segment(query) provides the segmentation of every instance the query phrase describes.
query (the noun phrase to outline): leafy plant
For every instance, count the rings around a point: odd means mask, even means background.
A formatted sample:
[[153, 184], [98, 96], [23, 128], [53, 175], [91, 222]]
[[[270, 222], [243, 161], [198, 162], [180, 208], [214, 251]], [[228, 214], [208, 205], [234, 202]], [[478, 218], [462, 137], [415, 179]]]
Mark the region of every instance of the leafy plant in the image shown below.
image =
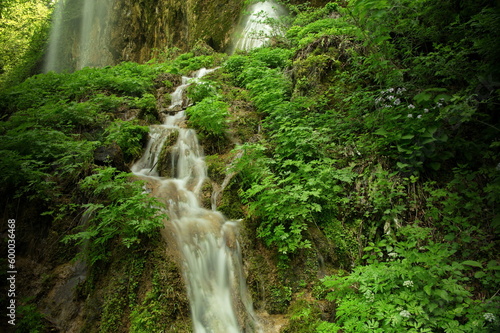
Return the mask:
[[400, 229], [401, 240], [396, 241], [389, 238], [377, 244], [372, 243], [365, 250], [369, 265], [356, 267], [349, 276], [328, 277], [323, 280], [325, 286], [332, 289], [327, 298], [337, 303], [337, 321], [333, 324], [322, 324], [333, 331], [341, 329], [345, 332], [432, 332], [438, 330], [449, 332], [488, 332], [498, 325], [498, 301], [494, 295], [492, 299], [476, 300], [470, 289], [466, 287], [470, 280], [468, 272], [478, 267], [482, 267], [482, 263], [470, 260], [461, 262], [453, 260], [454, 250], [447, 243], [436, 243], [429, 239], [430, 230], [413, 226]]
[[215, 97], [207, 97], [187, 109], [186, 113], [188, 117], [188, 123], [202, 135], [208, 138], [219, 140], [225, 138], [227, 128], [228, 104]]
[[[16, 323], [16, 332], [23, 333], [27, 332], [34, 333], [41, 333], [46, 330], [46, 326], [44, 322], [45, 316], [39, 312], [35, 304], [26, 302], [29, 304], [23, 304], [18, 307], [17, 311], [20, 317]], [[32, 301], [31, 299], [27, 301]]]
[[218, 95], [217, 90], [218, 90], [217, 85], [214, 81], [205, 80], [197, 83], [196, 84], [192, 84], [188, 87], [187, 92], [187, 97], [195, 103], [199, 102], [206, 98], [215, 97]]
[[81, 189], [90, 197], [91, 202], [82, 206], [85, 210], [85, 215], [88, 216], [88, 221], [81, 232], [67, 236], [62, 240], [67, 243], [74, 241], [78, 244], [84, 246], [91, 265], [107, 257], [107, 249], [112, 239], [119, 238], [122, 244], [128, 248], [140, 242], [140, 236], [150, 236], [156, 233], [163, 224], [166, 216], [161, 209], [162, 205], [157, 200], [142, 191], [142, 183], [130, 181], [131, 174], [120, 172], [113, 168], [98, 169], [96, 173], [83, 179], [80, 185]]
[[143, 145], [145, 142], [146, 136], [149, 131], [149, 127], [137, 125], [137, 122], [129, 121], [124, 121], [117, 119], [106, 129], [106, 138], [105, 142], [108, 143], [116, 142], [120, 147], [124, 154], [124, 159], [127, 161], [131, 161], [141, 156]]

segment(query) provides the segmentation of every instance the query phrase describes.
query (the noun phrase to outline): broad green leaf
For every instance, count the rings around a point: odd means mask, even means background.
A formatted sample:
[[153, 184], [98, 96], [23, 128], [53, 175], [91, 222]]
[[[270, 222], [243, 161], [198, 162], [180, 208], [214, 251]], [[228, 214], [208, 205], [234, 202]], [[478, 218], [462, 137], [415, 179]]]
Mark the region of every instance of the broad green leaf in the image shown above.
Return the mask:
[[476, 267], [482, 268], [482, 264], [476, 261], [468, 260], [464, 261], [463, 260], [462, 264], [465, 265]]

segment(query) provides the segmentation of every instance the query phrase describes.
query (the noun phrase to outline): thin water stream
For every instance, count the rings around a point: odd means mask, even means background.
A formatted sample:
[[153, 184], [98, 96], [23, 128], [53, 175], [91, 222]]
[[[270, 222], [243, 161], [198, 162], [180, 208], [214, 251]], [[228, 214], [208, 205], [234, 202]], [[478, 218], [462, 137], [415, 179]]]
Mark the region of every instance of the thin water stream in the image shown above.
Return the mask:
[[[133, 165], [132, 170], [135, 174], [155, 184], [152, 194], [166, 205], [169, 219], [166, 223], [166, 229], [176, 241], [178, 250], [181, 254], [181, 259], [188, 292], [194, 329], [195, 333], [223, 333], [258, 332], [257, 324], [250, 299], [246, 290], [246, 285], [242, 267], [241, 253], [237, 239], [237, 222], [227, 220], [218, 212], [201, 207], [199, 199], [207, 171], [202, 150], [194, 130], [180, 127], [185, 117], [183, 110], [177, 111], [184, 103], [182, 97], [184, 91], [190, 83], [189, 78], [183, 77], [183, 83], [172, 95], [172, 103], [169, 110], [177, 110], [164, 118], [164, 124], [151, 126], [151, 136], [142, 158]], [[163, 145], [173, 133], [177, 133], [177, 141], [170, 151], [172, 178], [160, 177], [157, 169]], [[194, 74], [194, 81], [211, 71], [203, 69]]]
[[115, 61], [110, 49], [110, 42], [112, 26], [111, 20], [113, 0], [86, 0], [76, 1], [58, 0], [53, 13], [51, 29], [44, 61], [43, 72], [55, 71], [56, 72], [61, 72], [65, 70], [78, 70], [88, 66], [93, 67], [101, 67], [114, 64]]

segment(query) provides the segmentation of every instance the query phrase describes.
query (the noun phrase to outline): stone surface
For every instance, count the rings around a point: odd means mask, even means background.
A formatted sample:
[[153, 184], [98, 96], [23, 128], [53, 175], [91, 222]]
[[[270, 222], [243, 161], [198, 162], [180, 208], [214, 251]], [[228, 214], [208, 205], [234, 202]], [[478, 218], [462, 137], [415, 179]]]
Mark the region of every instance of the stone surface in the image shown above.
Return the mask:
[[108, 165], [116, 168], [121, 171], [128, 171], [128, 168], [126, 167], [121, 149], [116, 143], [115, 143], [104, 146], [101, 146], [96, 149], [94, 153], [94, 163], [98, 165]]
[[[159, 56], [169, 48], [176, 47], [185, 52], [198, 44], [206, 45], [217, 51], [223, 52], [229, 44], [231, 35], [243, 8], [243, 0], [101, 0], [110, 2], [107, 6], [109, 13], [101, 13], [98, 18], [93, 18], [93, 25], [88, 34], [92, 38], [91, 49], [87, 56], [84, 65], [101, 67], [116, 64], [123, 61], [130, 61], [142, 63]], [[68, 0], [64, 10], [61, 36], [60, 41], [57, 71], [74, 70], [82, 67], [81, 50], [81, 30], [83, 18], [82, 11], [84, 7], [84, 0]]]

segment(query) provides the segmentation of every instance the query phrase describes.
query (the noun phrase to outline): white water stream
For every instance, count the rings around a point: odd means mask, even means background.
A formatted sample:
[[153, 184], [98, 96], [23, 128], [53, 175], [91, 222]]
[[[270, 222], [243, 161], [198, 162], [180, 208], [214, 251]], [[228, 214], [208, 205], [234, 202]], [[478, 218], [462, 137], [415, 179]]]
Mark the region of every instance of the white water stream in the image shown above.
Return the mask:
[[[81, 0], [81, 8], [76, 8], [76, 3], [65, 0], [58, 0], [55, 6], [47, 49], [44, 61], [43, 72], [81, 69], [88, 66], [100, 67], [113, 64], [114, 60], [109, 48], [111, 33], [111, 0]], [[74, 12], [78, 12], [79, 16], [75, 16]]]
[[[250, 299], [247, 293], [239, 245], [237, 239], [237, 222], [227, 220], [218, 212], [201, 207], [199, 201], [202, 186], [206, 178], [206, 168], [202, 149], [199, 144], [194, 130], [180, 127], [184, 120], [184, 110], [176, 111], [183, 103], [182, 96], [184, 91], [190, 83], [189, 78], [183, 77], [183, 83], [172, 95], [171, 115], [165, 117], [164, 124], [151, 126], [150, 139], [142, 158], [133, 165], [132, 172], [154, 184], [152, 194], [166, 204], [169, 219], [166, 223], [166, 233], [171, 232], [182, 258], [185, 278], [187, 286], [194, 329], [195, 333], [225, 333], [258, 332], [257, 324]], [[173, 178], [158, 177], [158, 161], [164, 144], [173, 133], [178, 133], [177, 141], [170, 151]], [[202, 69], [195, 74], [194, 80], [200, 78], [211, 70]]]
[[59, 0], [55, 6], [52, 19], [51, 31], [49, 36], [48, 47], [43, 68], [43, 72], [56, 71], [60, 71], [60, 55], [61, 43], [63, 28], [62, 29], [63, 18], [64, 0]]
[[271, 21], [276, 21], [279, 17], [284, 15], [286, 11], [284, 7], [271, 0], [267, 0], [262, 2], [257, 2], [251, 5], [247, 10], [248, 14], [244, 17], [240, 26], [235, 35], [234, 45], [232, 51], [239, 50], [249, 51], [250, 50], [264, 45], [269, 41], [270, 37], [280, 33], [272, 26]]

